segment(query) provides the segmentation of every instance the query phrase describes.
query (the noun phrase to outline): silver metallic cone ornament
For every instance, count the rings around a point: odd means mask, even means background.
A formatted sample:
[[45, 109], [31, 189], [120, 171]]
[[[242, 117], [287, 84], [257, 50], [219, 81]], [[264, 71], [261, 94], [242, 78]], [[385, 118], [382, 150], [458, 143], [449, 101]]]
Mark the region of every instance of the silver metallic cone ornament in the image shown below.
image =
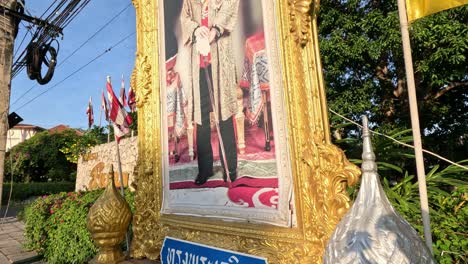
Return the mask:
[[338, 264], [342, 263], [351, 264], [371, 263], [375, 264], [436, 263], [432, 257], [429, 250], [416, 232], [405, 219], [400, 216], [391, 205], [380, 183], [369, 131], [367, 117], [363, 115], [363, 151], [362, 158], [363, 162], [361, 167], [362, 173], [362, 180], [359, 193], [352, 207], [337, 226], [329, 241], [323, 257], [323, 264]]

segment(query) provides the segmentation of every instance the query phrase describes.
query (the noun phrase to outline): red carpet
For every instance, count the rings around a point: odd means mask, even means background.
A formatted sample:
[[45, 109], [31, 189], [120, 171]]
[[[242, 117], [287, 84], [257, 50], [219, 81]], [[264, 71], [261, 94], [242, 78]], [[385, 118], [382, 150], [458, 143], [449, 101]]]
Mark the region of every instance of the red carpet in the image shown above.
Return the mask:
[[[243, 187], [264, 188], [278, 188], [278, 178], [256, 178], [245, 176], [238, 179], [231, 184], [231, 188]], [[193, 180], [189, 181], [173, 182], [170, 183], [170, 189], [179, 189], [202, 188], [207, 188], [228, 187], [228, 183], [223, 181], [222, 179], [209, 179], [205, 184], [201, 185], [196, 185]]]
[[[184, 177], [178, 179], [171, 177], [169, 189], [173, 190], [178, 189], [217, 188], [226, 188], [226, 196], [232, 202], [243, 207], [268, 208], [277, 208], [278, 202], [278, 179], [275, 168], [271, 176], [260, 176], [256, 177], [252, 176], [253, 172], [247, 173], [252, 175], [238, 175], [238, 179], [231, 183], [231, 186], [222, 180], [219, 175], [210, 179], [204, 184], [199, 186], [194, 183], [194, 178], [188, 179]], [[246, 143], [245, 154], [238, 155], [239, 160], [249, 161], [256, 162], [274, 164], [275, 154], [275, 145], [273, 139], [271, 142], [271, 151], [264, 151], [265, 143], [265, 136], [262, 128], [255, 125], [251, 125], [245, 124], [245, 139]], [[188, 154], [188, 146], [187, 137], [185, 134], [180, 140], [177, 147], [177, 151], [181, 157], [177, 162], [172, 154], [169, 161], [171, 166], [185, 167], [181, 165], [190, 163], [196, 166], [196, 161], [190, 161]], [[216, 131], [212, 131], [211, 139], [213, 151], [214, 159], [219, 161], [219, 155], [218, 140]], [[175, 148], [175, 143], [173, 139], [169, 141], [169, 150], [171, 154]], [[254, 167], [254, 171], [258, 171], [257, 167]], [[194, 173], [193, 170], [190, 174], [196, 173], [196, 168]], [[193, 149], [196, 150], [196, 144]], [[196, 141], [194, 137], [194, 145]], [[191, 164], [188, 166], [193, 168]]]
[[170, 189], [181, 189], [204, 188], [215, 188], [222, 187], [227, 188], [227, 196], [231, 202], [244, 207], [267, 208], [277, 208], [278, 202], [278, 178], [264, 178], [264, 179], [248, 177], [242, 177], [231, 183], [231, 188], [228, 187], [228, 183], [220, 179], [215, 179], [209, 180], [204, 184], [200, 186], [196, 185], [193, 181], [176, 182], [170, 183]]
[[279, 197], [277, 188], [262, 188], [240, 187], [235, 187], [237, 188], [232, 188], [228, 190], [228, 196], [231, 201], [235, 203], [246, 207], [265, 208], [274, 208], [276, 209], [278, 205], [278, 201]]

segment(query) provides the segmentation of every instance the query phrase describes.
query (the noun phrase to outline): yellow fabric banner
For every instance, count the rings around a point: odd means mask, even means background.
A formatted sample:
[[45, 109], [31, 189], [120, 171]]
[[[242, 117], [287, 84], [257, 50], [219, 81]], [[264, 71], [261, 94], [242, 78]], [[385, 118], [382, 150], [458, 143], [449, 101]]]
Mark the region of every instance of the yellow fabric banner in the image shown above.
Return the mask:
[[452, 8], [463, 5], [468, 4], [468, 0], [406, 0], [406, 5], [408, 21], [411, 22], [422, 17], [444, 10]]

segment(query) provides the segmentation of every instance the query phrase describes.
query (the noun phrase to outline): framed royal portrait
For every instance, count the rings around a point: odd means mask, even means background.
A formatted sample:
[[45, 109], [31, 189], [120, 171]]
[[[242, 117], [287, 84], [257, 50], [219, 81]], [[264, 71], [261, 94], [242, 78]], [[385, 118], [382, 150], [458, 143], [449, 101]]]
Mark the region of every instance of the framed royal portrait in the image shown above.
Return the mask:
[[[291, 184], [292, 180], [288, 148], [285, 105], [282, 86], [281, 69], [274, 24], [274, 11], [273, 1], [235, 1], [163, 0], [161, 18], [160, 51], [160, 76], [165, 76], [160, 85], [162, 135], [161, 144], [164, 149], [162, 157], [163, 169], [163, 200], [162, 213], [198, 216], [248, 222], [255, 222], [290, 227], [295, 222], [291, 210], [293, 206]], [[203, 28], [214, 33], [214, 39], [210, 40], [201, 35]], [[209, 51], [206, 56], [201, 55], [204, 43]]]
[[133, 0], [137, 15], [137, 55], [131, 82], [137, 93], [139, 142], [139, 158], [136, 179], [136, 211], [133, 221], [133, 239], [131, 253], [134, 257], [157, 259], [165, 236], [187, 240], [264, 257], [271, 263], [319, 262], [326, 242], [334, 227], [350, 205], [345, 192], [346, 186], [355, 182], [359, 174], [359, 170], [348, 162], [341, 151], [330, 143], [326, 105], [317, 40], [316, 15], [319, 5], [316, 1], [232, 0]]

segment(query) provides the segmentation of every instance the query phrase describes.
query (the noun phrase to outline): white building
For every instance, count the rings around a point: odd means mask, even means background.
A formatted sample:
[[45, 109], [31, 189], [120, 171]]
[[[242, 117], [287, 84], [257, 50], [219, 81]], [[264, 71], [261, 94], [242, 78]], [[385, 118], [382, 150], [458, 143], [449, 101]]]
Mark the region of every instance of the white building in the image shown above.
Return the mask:
[[44, 130], [43, 128], [37, 126], [26, 124], [17, 124], [12, 128], [8, 130], [6, 149], [7, 151], [14, 146], [30, 138], [35, 135], [35, 134]]

